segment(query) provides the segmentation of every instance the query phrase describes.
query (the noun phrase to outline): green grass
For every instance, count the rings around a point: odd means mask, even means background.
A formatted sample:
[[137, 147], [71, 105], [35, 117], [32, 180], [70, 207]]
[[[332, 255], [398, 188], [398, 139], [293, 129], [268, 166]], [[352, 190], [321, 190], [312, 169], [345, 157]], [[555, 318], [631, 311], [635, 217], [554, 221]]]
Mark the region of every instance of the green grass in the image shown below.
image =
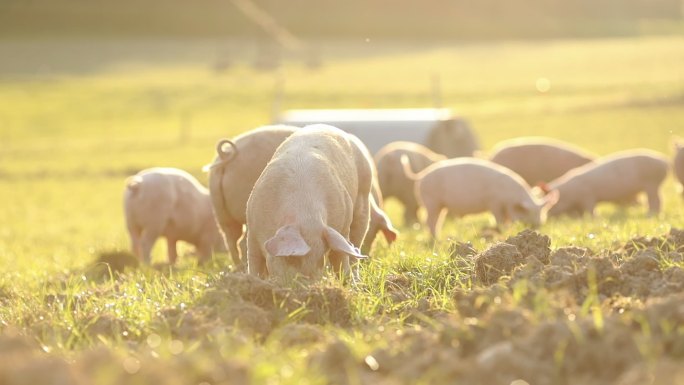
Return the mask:
[[[248, 50], [238, 51], [233, 66], [221, 74], [211, 70], [211, 41], [167, 42], [170, 53], [163, 61], [148, 60], [145, 49], [155, 44], [148, 40], [137, 53], [104, 63], [96, 58], [113, 42], [103, 42], [101, 48], [82, 42], [45, 42], [45, 64], [69, 61], [56, 53], [60, 44], [83, 45], [83, 68], [35, 74], [7, 67], [0, 75], [0, 325], [5, 340], [15, 332], [39, 344], [52, 357], [65, 357], [87, 376], [142, 381], [161, 378], [182, 383], [225, 383], [225, 376], [245, 373], [256, 383], [342, 383], [348, 375], [364, 384], [375, 378], [363, 370], [365, 356], [375, 353], [383, 365], [397, 361], [397, 374], [408, 367], [402, 352], [427, 355], [420, 340], [437, 349], [459, 349], [464, 360], [486, 347], [487, 333], [514, 332], [496, 323], [500, 312], [511, 311], [536, 326], [574, 314], [601, 330], [618, 330], [631, 322], [653, 329], [646, 297], [621, 297], [631, 311], [619, 314], [615, 300], [599, 294], [589, 285], [589, 294], [569, 297], [521, 279], [502, 291], [473, 282], [473, 260], [449, 257], [447, 239], [470, 242], [479, 251], [524, 229], [516, 224], [491, 237], [482, 230], [491, 224], [489, 213], [447, 222], [440, 242], [431, 241], [425, 229], [411, 229], [401, 224], [401, 207], [390, 199], [386, 209], [402, 233], [396, 245], [389, 247], [379, 240], [370, 262], [362, 266], [362, 283], [354, 288], [329, 278], [300, 295], [296, 286], [258, 300], [252, 289], [234, 289], [225, 254], [200, 267], [190, 255], [181, 258], [179, 266], [135, 269], [111, 274], [94, 261], [105, 251], [128, 248], [121, 203], [124, 178], [139, 169], [155, 166], [180, 167], [207, 181], [199, 169], [211, 160], [215, 141], [269, 122], [276, 75], [250, 69]], [[684, 41], [679, 37], [416, 46], [376, 42], [358, 44], [323, 42], [324, 66], [312, 71], [291, 59], [284, 66], [285, 108], [414, 107], [431, 106], [430, 76], [439, 73], [444, 103], [470, 119], [486, 152], [499, 140], [522, 135], [543, 135], [568, 140], [600, 154], [641, 146], [670, 154], [670, 137], [684, 133]], [[551, 238], [551, 249], [571, 245], [588, 247], [599, 255], [608, 255], [635, 236], [658, 236], [684, 226], [684, 204], [670, 176], [663, 187], [664, 210], [658, 217], [647, 217], [643, 206], [622, 209], [604, 204], [595, 218], [552, 220], [538, 230]], [[635, 337], [652, 357], [682, 358], [683, 351], [650, 352], [672, 341], [681, 342], [684, 331], [675, 325]], [[446, 370], [435, 357], [435, 367], [420, 367], [422, 375], [399, 377], [400, 382], [427, 382], [461, 377]], [[684, 266], [674, 255], [663, 252], [661, 266]], [[47, 359], [31, 350], [15, 353], [32, 363]], [[551, 90], [542, 94], [534, 88], [538, 78], [549, 78]], [[153, 252], [156, 264], [166, 260], [162, 241]], [[583, 347], [568, 339], [569, 354]], [[0, 51], [16, 53], [7, 41]], [[37, 68], [37, 62], [26, 62], [27, 68]], [[587, 332], [577, 325], [576, 336]]]

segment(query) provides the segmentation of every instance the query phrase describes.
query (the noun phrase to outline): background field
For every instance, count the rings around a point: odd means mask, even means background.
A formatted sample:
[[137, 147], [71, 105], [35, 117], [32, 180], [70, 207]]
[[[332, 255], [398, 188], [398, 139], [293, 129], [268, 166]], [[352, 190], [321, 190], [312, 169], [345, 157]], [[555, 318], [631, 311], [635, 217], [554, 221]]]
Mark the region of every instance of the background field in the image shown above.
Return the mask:
[[[496, 235], [485, 230], [491, 218], [483, 214], [448, 223], [442, 240], [433, 244], [424, 229], [402, 227], [400, 207], [390, 200], [387, 210], [403, 234], [391, 248], [380, 239], [369, 263], [362, 266], [363, 285], [354, 288], [332, 279], [308, 288], [276, 289], [231, 273], [226, 255], [217, 255], [213, 263], [199, 268], [191, 256], [181, 257], [179, 268], [142, 268], [111, 276], [93, 263], [106, 251], [128, 249], [120, 198], [125, 177], [147, 166], [171, 166], [186, 169], [206, 182], [200, 168], [211, 160], [214, 142], [271, 121], [276, 83], [284, 84], [283, 108], [428, 107], [433, 104], [431, 81], [440, 78], [443, 104], [469, 118], [486, 152], [499, 140], [524, 135], [542, 135], [567, 140], [600, 154], [637, 147], [651, 148], [672, 156], [671, 137], [684, 134], [684, 38], [676, 35], [597, 39], [439, 43], [368, 40], [318, 40], [316, 65], [297, 55], [286, 56], [278, 72], [253, 69], [254, 47], [240, 39], [196, 38], [0, 38], [0, 327], [3, 345], [25, 371], [0, 365], [18, 383], [69, 377], [75, 372], [106, 381], [205, 383], [346, 383], [438, 381], [470, 377], [446, 371], [451, 360], [468, 360], [509, 337], [484, 334], [480, 345], [459, 358], [433, 357], [435, 366], [420, 366], [410, 375], [396, 373], [417, 354], [448, 345], [445, 339], [466, 344], [465, 334], [498, 329], [491, 312], [514, 311], [531, 325], [575, 321], [601, 328], [604, 323], [630, 324], [614, 304], [640, 315], [654, 295], [604, 295], [588, 289], [574, 303], [550, 290], [531, 291], [512, 284], [498, 291], [480, 293], [492, 308], [468, 315], [458, 296], [493, 288], [474, 282], [472, 256], [451, 257], [448, 240], [471, 242], [478, 251], [523, 229], [517, 224]], [[587, 246], [597, 255], [611, 255], [636, 236], [657, 236], [684, 226], [683, 203], [670, 176], [663, 187], [664, 209], [658, 217], [647, 217], [643, 206], [620, 209], [605, 204], [596, 218], [552, 220], [538, 230], [550, 236], [552, 249], [567, 245]], [[666, 339], [637, 327], [628, 338], [639, 342], [640, 359], [622, 361], [610, 370], [577, 369], [599, 383], [611, 383], [634, 362], [680, 362], [684, 355], [681, 313], [675, 313]], [[660, 268], [683, 267], [682, 260], [659, 249]], [[571, 375], [562, 371], [554, 379], [528, 378], [529, 383], [561, 383]], [[155, 263], [166, 260], [162, 242], [155, 248]], [[375, 359], [397, 371], [372, 371]], [[550, 81], [548, 93], [536, 89], [538, 79]], [[617, 344], [606, 344], [608, 354], [620, 349]], [[281, 301], [273, 310], [270, 296]], [[555, 365], [564, 369], [562, 356]]]

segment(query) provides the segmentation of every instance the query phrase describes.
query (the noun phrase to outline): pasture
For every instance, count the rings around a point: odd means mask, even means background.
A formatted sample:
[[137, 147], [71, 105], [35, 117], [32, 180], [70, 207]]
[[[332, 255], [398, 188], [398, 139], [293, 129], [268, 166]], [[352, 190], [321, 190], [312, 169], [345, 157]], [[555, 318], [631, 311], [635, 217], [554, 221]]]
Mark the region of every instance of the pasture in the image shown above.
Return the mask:
[[[277, 74], [250, 68], [251, 49], [241, 43], [204, 40], [0, 40], [0, 239], [0, 352], [0, 377], [12, 384], [102, 383], [273, 384], [461, 383], [468, 384], [641, 384], [655, 372], [657, 384], [682, 383], [684, 351], [684, 235], [670, 229], [684, 228], [684, 203], [671, 174], [662, 187], [663, 210], [657, 217], [647, 217], [645, 207], [600, 206], [597, 217], [552, 219], [537, 230], [548, 238], [525, 233], [516, 238], [524, 260], [498, 282], [480, 282], [473, 256], [523, 230], [521, 224], [508, 227], [501, 233], [490, 231], [490, 214], [448, 220], [437, 243], [431, 240], [426, 229], [404, 227], [397, 202], [387, 201], [386, 210], [402, 234], [391, 248], [379, 238], [368, 262], [361, 265], [362, 283], [352, 288], [333, 277], [312, 285], [280, 287], [232, 272], [228, 255], [218, 254], [208, 265], [198, 266], [189, 248], [182, 248], [178, 266], [165, 265], [164, 242], [156, 244], [152, 267], [130, 267], [118, 272], [97, 260], [129, 247], [123, 218], [122, 195], [125, 178], [143, 168], [159, 166], [181, 167], [206, 182], [200, 168], [212, 160], [215, 141], [270, 122], [275, 84], [284, 79], [284, 108], [370, 108], [431, 107], [431, 79], [439, 75], [443, 104], [469, 118], [485, 152], [500, 140], [525, 135], [550, 136], [575, 143], [599, 155], [640, 146], [672, 155], [671, 137], [684, 135], [684, 38], [675, 36], [612, 39], [443, 44], [319, 41], [322, 66], [310, 69], [298, 57], [287, 57]], [[215, 65], [224, 52], [230, 52], [227, 69]], [[559, 252], [555, 250], [569, 246], [586, 247]], [[457, 242], [471, 242], [473, 250]]]

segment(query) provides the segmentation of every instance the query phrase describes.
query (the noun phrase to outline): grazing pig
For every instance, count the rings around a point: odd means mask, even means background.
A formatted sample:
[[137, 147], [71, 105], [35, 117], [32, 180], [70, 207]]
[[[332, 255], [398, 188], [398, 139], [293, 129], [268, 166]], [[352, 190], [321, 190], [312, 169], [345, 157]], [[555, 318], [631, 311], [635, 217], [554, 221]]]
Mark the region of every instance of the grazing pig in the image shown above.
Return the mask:
[[362, 143], [354, 136], [328, 125], [316, 124], [301, 129], [293, 134], [278, 148], [256, 183], [247, 203], [247, 239], [248, 271], [252, 274], [282, 278], [295, 274], [311, 277], [317, 277], [322, 271], [326, 254], [335, 272], [349, 272], [349, 257], [364, 258], [359, 249], [368, 230], [371, 207], [372, 163], [370, 156]]
[[[261, 127], [247, 132], [238, 136], [233, 140], [223, 139], [217, 143], [217, 155], [214, 161], [204, 169], [209, 171], [209, 188], [216, 217], [226, 242], [226, 246], [230, 252], [236, 266], [243, 266], [246, 251], [240, 240], [243, 236], [243, 226], [246, 222], [246, 211], [247, 201], [254, 185], [279, 145], [299, 127], [283, 125], [275, 125]], [[385, 216], [374, 213], [372, 217], [374, 231], [381, 230], [385, 233], [386, 237], [393, 233], [393, 228]], [[382, 204], [381, 196], [377, 196], [378, 205]], [[371, 247], [367, 245], [364, 249]]]
[[246, 222], [246, 206], [249, 195], [256, 181], [278, 146], [297, 129], [297, 127], [280, 125], [262, 127], [243, 133], [231, 141], [226, 139], [219, 141], [217, 147], [217, 155], [213, 162], [204, 169], [209, 171], [209, 189], [216, 218], [225, 239], [226, 245], [236, 266], [241, 266], [243, 262], [243, 250], [240, 250], [239, 242], [243, 235], [243, 226]]
[[558, 201], [558, 192], [552, 192], [540, 201], [532, 195], [529, 185], [518, 175], [506, 168], [486, 160], [471, 158], [451, 159], [438, 162], [428, 167], [417, 175], [411, 172], [407, 156], [402, 156], [402, 162], [406, 175], [416, 180], [415, 193], [420, 203], [427, 209], [427, 224], [433, 237], [437, 237], [443, 220], [445, 208], [452, 215], [460, 216], [489, 211], [494, 215], [497, 226], [509, 221], [521, 221], [533, 226], [538, 226], [545, 222], [547, 211]]
[[425, 142], [426, 147], [437, 153], [442, 154], [449, 158], [466, 157], [472, 157], [479, 148], [478, 141], [468, 122], [461, 118], [456, 118], [441, 122], [434, 128], [430, 132]]
[[414, 192], [414, 181], [408, 178], [404, 172], [401, 162], [401, 155], [407, 155], [410, 167], [414, 172], [418, 172], [438, 161], [445, 160], [445, 156], [436, 153], [424, 146], [413, 142], [400, 142], [402, 141], [388, 144], [379, 150], [375, 157], [375, 162], [377, 166], [379, 188], [385, 198], [394, 197], [404, 205], [404, 224], [409, 225], [417, 221], [418, 204]]
[[490, 158], [491, 161], [508, 168], [520, 175], [531, 187], [541, 182], [547, 183], [561, 176], [570, 170], [595, 160], [595, 156], [583, 150], [568, 143], [553, 139], [533, 137], [524, 137], [500, 142], [496, 145]]
[[681, 192], [684, 196], [684, 144], [681, 139], [677, 139], [674, 143], [675, 151], [675, 156], [673, 162], [673, 170], [675, 175], [681, 186], [680, 187]]
[[629, 200], [640, 192], [645, 192], [648, 198], [649, 214], [657, 214], [660, 210], [659, 188], [666, 176], [668, 168], [668, 161], [664, 155], [650, 150], [633, 150], [619, 152], [599, 159], [594, 162], [572, 170], [561, 177], [549, 183], [547, 189], [559, 190], [560, 196], [559, 202], [550, 210], [549, 215], [556, 216], [564, 213], [578, 215], [588, 212], [594, 215], [594, 208], [598, 202], [623, 202]]
[[132, 252], [146, 263], [150, 264], [151, 250], [158, 237], [164, 236], [167, 240], [169, 263], [174, 264], [177, 258], [176, 242], [180, 240], [188, 242], [196, 246], [201, 261], [208, 259], [213, 250], [221, 250], [221, 238], [213, 215], [209, 193], [193, 176], [182, 170], [171, 168], [151, 168], [140, 172], [127, 180], [124, 195], [125, 218], [131, 241]]

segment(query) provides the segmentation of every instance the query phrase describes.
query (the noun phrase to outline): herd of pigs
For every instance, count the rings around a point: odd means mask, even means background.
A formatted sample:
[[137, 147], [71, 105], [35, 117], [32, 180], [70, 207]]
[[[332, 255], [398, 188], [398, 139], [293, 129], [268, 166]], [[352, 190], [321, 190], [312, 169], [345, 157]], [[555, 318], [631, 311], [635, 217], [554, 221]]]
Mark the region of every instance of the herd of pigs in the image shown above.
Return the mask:
[[[262, 277], [320, 276], [327, 262], [335, 273], [357, 277], [356, 259], [365, 258], [377, 234], [381, 232], [390, 244], [398, 235], [382, 208], [383, 198], [394, 197], [404, 205], [404, 223], [418, 222], [418, 210], [422, 205], [426, 212], [426, 224], [433, 237], [437, 237], [446, 213], [456, 217], [490, 211], [499, 225], [518, 220], [533, 227], [544, 223], [548, 216], [593, 214], [597, 202], [612, 202], [623, 205], [638, 204], [637, 194], [646, 193], [649, 214], [658, 214], [661, 204], [659, 191], [670, 167], [669, 159], [658, 152], [642, 149], [624, 151], [599, 158], [570, 144], [547, 138], [517, 138], [497, 144], [487, 159], [476, 152], [476, 142], [470, 141], [464, 156], [450, 159], [420, 144], [407, 142], [390, 142], [373, 157], [360, 139], [330, 125], [314, 124], [303, 128], [281, 125], [260, 127], [229, 140], [218, 141], [215, 160], [204, 168], [209, 174], [209, 190], [185, 171], [171, 168], [150, 168], [127, 179], [124, 195], [125, 216], [133, 253], [148, 264], [152, 248], [158, 238], [163, 236], [167, 239], [169, 263], [177, 260], [176, 242], [180, 240], [194, 244], [201, 261], [209, 258], [214, 251], [227, 249], [236, 265]], [[673, 171], [679, 182], [684, 182], [684, 148], [677, 144]]]

